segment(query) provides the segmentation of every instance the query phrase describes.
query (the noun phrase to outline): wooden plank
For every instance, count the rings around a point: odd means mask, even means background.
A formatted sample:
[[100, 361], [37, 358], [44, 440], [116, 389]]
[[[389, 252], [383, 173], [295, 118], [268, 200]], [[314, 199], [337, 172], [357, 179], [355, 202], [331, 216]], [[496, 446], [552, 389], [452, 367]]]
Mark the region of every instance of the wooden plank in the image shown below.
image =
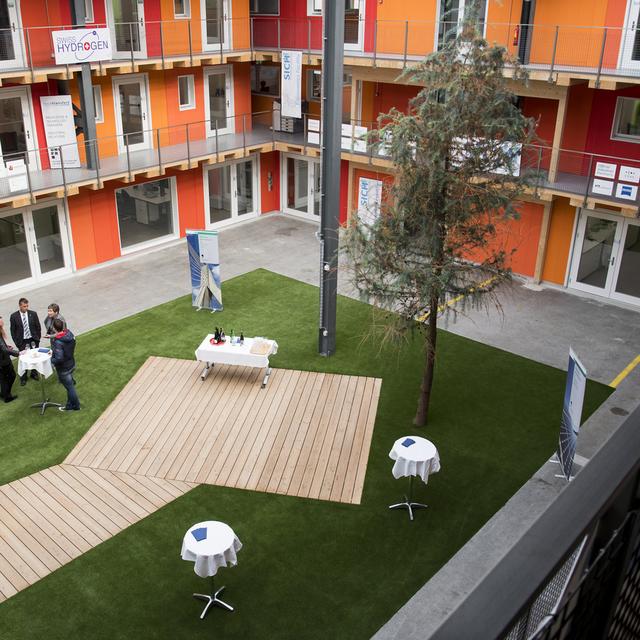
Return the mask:
[[[37, 576], [24, 562], [9, 546], [0, 534], [0, 564], [0, 570], [6, 579], [17, 592], [28, 587], [29, 585], [38, 580]], [[27, 572], [31, 579], [25, 578], [21, 569]]]
[[133, 489], [121, 477], [111, 470], [97, 469], [86, 469], [87, 474], [94, 472], [98, 483], [97, 477], [101, 477], [105, 484], [103, 486], [109, 490], [120, 500], [140, 519], [145, 517], [156, 510], [153, 503]]
[[354, 483], [354, 487], [351, 502], [355, 504], [360, 504], [370, 449], [371, 442], [377, 411], [378, 404], [382, 381], [381, 379], [375, 379], [373, 395], [368, 414], [363, 445], [361, 449], [357, 475]]
[[[22, 585], [23, 579], [4, 558], [0, 553], [0, 602], [16, 594], [20, 588], [26, 588], [27, 584], [25, 582], [24, 587], [19, 587], [10, 579], [15, 576], [17, 584]], [[7, 572], [7, 576], [3, 572], [3, 570]]]
[[122, 486], [126, 485], [131, 490], [131, 496], [135, 498], [149, 513], [152, 513], [166, 504], [166, 500], [158, 496], [155, 492], [151, 491], [132, 474], [117, 472], [111, 472], [122, 484]]
[[342, 492], [340, 500], [343, 502], [352, 502], [353, 490], [358, 470], [360, 455], [364, 440], [369, 410], [372, 402], [375, 378], [367, 378], [366, 383], [366, 387], [357, 421], [356, 427], [353, 439], [353, 444], [348, 458]]

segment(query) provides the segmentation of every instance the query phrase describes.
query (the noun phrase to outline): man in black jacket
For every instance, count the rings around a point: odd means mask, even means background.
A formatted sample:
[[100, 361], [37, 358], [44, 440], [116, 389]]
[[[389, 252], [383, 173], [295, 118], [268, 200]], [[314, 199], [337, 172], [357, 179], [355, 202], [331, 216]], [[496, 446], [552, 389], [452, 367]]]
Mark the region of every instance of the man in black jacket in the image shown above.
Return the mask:
[[[35, 311], [29, 310], [29, 301], [25, 298], [19, 299], [19, 310], [10, 315], [10, 332], [15, 345], [19, 352], [29, 348], [33, 343], [37, 349], [41, 336], [41, 328], [39, 319]], [[36, 370], [31, 370], [31, 377], [36, 380], [40, 379]], [[24, 386], [27, 380], [27, 371], [21, 377], [21, 385]]]
[[19, 353], [8, 344], [6, 340], [6, 334], [4, 330], [4, 321], [0, 315], [0, 396], [6, 404], [14, 400], [18, 397], [11, 394], [11, 389], [16, 376], [13, 365], [11, 361], [11, 356], [18, 357]]
[[77, 393], [75, 387], [75, 381], [73, 377], [73, 372], [75, 369], [75, 361], [74, 354], [76, 341], [72, 332], [68, 329], [64, 329], [64, 322], [59, 318], [55, 318], [52, 325], [55, 335], [51, 338], [52, 358], [52, 363], [56, 369], [59, 381], [65, 388], [67, 392], [67, 402], [65, 406], [59, 407], [60, 411], [80, 410], [80, 405]]

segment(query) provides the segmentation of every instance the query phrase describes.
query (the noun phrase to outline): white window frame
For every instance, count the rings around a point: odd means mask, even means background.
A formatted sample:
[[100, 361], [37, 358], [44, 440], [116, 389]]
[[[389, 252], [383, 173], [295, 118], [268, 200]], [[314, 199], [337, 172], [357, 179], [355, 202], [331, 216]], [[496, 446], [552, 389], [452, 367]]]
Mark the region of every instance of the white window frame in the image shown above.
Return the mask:
[[279, 16], [280, 14], [280, 0], [277, 0], [278, 6], [278, 10], [274, 13], [270, 13], [260, 12], [258, 8], [257, 9], [257, 4], [260, 0], [250, 0], [250, 15]]
[[117, 194], [118, 190], [133, 187], [142, 183], [132, 183], [113, 190], [114, 208], [118, 233], [118, 243], [121, 255], [125, 255], [139, 251], [144, 249], [163, 244], [172, 240], [179, 238], [180, 228], [179, 223], [178, 196], [175, 176], [164, 176], [153, 180], [145, 181], [146, 182], [168, 179], [171, 192], [172, 215], [173, 233], [157, 238], [129, 246], [123, 248], [121, 243], [120, 224], [118, 213]]
[[322, 92], [322, 74], [321, 70], [315, 69], [307, 69], [306, 99], [307, 101], [320, 102], [321, 100], [321, 95], [317, 97], [313, 97], [313, 82], [314, 74], [317, 74], [320, 78], [320, 89]]
[[[181, 111], [192, 110], [196, 108], [195, 81], [195, 77], [192, 73], [187, 75], [181, 75], [177, 77], [178, 88], [179, 110]], [[180, 101], [181, 99], [180, 84], [180, 80], [186, 77], [188, 85], [188, 92], [189, 102], [183, 105]]]
[[616, 105], [613, 120], [610, 138], [612, 140], [627, 142], [627, 143], [640, 144], [640, 134], [636, 135], [629, 135], [618, 133], [618, 129], [622, 112], [622, 106], [625, 100], [631, 100], [640, 102], [640, 98], [629, 96], [617, 96]]
[[92, 85], [94, 104], [94, 114], [96, 123], [104, 123], [104, 112], [101, 85]]
[[307, 0], [307, 16], [315, 16], [322, 15], [322, 0]]
[[85, 0], [84, 5], [85, 3], [85, 23], [94, 23], [94, 13], [93, 0]]
[[174, 10], [174, 18], [179, 19], [189, 19], [191, 16], [191, 7], [190, 0], [183, 0], [184, 8], [184, 13], [176, 13], [176, 9], [175, 0], [174, 0], [173, 4]]

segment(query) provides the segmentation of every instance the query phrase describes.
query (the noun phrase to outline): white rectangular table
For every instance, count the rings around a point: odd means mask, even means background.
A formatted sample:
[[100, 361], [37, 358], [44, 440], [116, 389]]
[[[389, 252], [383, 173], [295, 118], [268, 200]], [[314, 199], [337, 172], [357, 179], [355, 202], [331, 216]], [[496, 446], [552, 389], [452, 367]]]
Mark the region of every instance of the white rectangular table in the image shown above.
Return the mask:
[[271, 372], [268, 357], [277, 353], [278, 345], [275, 340], [267, 340], [270, 346], [269, 351], [264, 355], [250, 353], [251, 348], [256, 338], [244, 338], [244, 344], [230, 344], [228, 336], [226, 344], [212, 345], [210, 341], [214, 334], [208, 334], [197, 349], [195, 353], [197, 361], [205, 363], [205, 367], [201, 374], [201, 379], [205, 380], [211, 369], [216, 364], [225, 364], [267, 369], [262, 384], [263, 389], [266, 385]]

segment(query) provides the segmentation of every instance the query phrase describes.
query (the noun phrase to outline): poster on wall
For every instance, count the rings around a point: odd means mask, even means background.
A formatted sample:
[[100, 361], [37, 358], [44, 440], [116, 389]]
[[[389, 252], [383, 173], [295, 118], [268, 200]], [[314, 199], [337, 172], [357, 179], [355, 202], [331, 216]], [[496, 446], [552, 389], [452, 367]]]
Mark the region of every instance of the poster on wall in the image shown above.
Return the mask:
[[282, 51], [281, 78], [281, 116], [288, 117], [301, 118], [301, 93], [302, 71], [302, 51]]
[[618, 183], [616, 190], [616, 197], [621, 199], [632, 200], [636, 201], [638, 192], [638, 187], [633, 185]]
[[614, 183], [613, 181], [594, 178], [592, 183], [591, 192], [597, 194], [611, 196], [613, 192]]
[[56, 64], [74, 64], [112, 60], [112, 51], [110, 31], [108, 28], [76, 29], [53, 31], [51, 35]]
[[307, 125], [308, 130], [307, 137], [308, 135], [307, 142], [310, 144], [320, 144], [320, 120], [308, 118]]
[[379, 217], [382, 200], [382, 193], [383, 185], [382, 181], [364, 177], [360, 177], [358, 189], [358, 205], [357, 212], [360, 223], [369, 226], [373, 225]]
[[72, 100], [70, 95], [60, 95], [58, 96], [44, 96], [40, 98], [42, 110], [42, 114], [49, 157], [51, 168], [61, 168], [63, 158], [65, 168], [77, 168], [81, 166], [76, 137]]
[[192, 305], [199, 309], [208, 308], [213, 312], [222, 310], [221, 284], [219, 254], [218, 232], [214, 231], [194, 230], [186, 230], [186, 234], [192, 290]]
[[638, 184], [640, 181], [640, 168], [622, 165], [621, 164], [618, 179], [622, 181]]
[[616, 164], [601, 162], [597, 162], [594, 175], [597, 177], [602, 178], [614, 179], [616, 174], [617, 165]]

